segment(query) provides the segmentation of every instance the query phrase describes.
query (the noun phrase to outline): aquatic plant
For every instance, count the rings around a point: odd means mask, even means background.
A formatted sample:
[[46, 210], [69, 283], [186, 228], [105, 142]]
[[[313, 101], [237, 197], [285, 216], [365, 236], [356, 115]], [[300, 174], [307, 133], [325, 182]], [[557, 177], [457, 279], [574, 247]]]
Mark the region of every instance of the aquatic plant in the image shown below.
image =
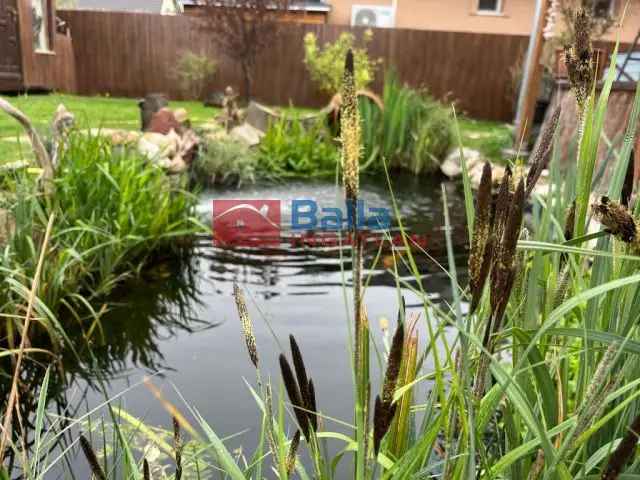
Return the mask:
[[334, 144], [330, 131], [320, 118], [310, 123], [295, 119], [282, 118], [271, 123], [265, 134], [258, 149], [258, 170], [262, 176], [279, 178], [294, 177], [325, 176], [335, 175], [339, 154], [338, 150]]
[[382, 111], [368, 99], [363, 97], [360, 102], [363, 136], [363, 159], [368, 169], [384, 170], [384, 161], [391, 168], [402, 168], [417, 174], [432, 172], [437, 169], [451, 147], [453, 140], [453, 120], [450, 110], [435, 99], [425, 89], [414, 89], [402, 85], [396, 74], [392, 70], [386, 73], [383, 94], [384, 109]]

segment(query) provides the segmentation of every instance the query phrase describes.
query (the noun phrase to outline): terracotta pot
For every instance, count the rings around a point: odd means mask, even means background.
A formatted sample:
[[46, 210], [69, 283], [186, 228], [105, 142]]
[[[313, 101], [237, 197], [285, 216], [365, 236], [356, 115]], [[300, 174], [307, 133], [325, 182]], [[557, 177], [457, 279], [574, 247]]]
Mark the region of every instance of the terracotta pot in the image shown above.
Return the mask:
[[[558, 48], [555, 50], [554, 69], [554, 76], [556, 80], [564, 79], [568, 79], [568, 73], [565, 61], [565, 54], [563, 48]], [[594, 56], [597, 67], [596, 78], [599, 82], [601, 80], [605, 70], [608, 66], [608, 58], [605, 50], [596, 48], [594, 48]]]

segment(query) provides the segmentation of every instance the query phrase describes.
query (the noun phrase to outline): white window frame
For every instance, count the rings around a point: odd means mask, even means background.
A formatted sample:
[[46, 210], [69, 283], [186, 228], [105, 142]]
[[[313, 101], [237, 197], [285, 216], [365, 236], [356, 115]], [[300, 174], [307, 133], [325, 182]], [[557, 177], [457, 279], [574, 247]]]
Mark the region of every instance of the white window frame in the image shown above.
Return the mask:
[[496, 0], [496, 9], [490, 10], [480, 9], [480, 0], [474, 0], [475, 4], [475, 13], [478, 15], [490, 15], [488, 16], [502, 15], [503, 0]]

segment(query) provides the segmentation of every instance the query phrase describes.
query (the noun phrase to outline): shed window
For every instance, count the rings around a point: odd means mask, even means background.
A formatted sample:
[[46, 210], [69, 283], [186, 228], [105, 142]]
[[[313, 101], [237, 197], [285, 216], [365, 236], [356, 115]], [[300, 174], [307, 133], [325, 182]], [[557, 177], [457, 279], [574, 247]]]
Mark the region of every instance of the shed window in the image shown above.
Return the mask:
[[499, 13], [501, 10], [501, 0], [478, 0], [477, 9], [478, 13]]
[[32, 22], [34, 46], [34, 51], [51, 51], [51, 44], [50, 29], [51, 21], [50, 0], [31, 0], [32, 12]]
[[613, 7], [614, 3], [613, 0], [593, 0], [593, 12], [595, 17], [600, 18], [606, 18], [612, 15], [613, 11]]

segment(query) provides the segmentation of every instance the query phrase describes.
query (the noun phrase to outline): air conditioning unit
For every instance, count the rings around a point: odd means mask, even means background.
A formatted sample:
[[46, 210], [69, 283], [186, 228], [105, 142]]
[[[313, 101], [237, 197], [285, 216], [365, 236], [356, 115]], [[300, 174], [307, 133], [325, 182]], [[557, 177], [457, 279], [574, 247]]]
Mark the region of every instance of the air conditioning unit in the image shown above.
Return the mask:
[[381, 6], [377, 5], [373, 6], [367, 5], [353, 5], [352, 7], [351, 26], [375, 27], [382, 28], [393, 28], [395, 25], [395, 11], [393, 6]]

